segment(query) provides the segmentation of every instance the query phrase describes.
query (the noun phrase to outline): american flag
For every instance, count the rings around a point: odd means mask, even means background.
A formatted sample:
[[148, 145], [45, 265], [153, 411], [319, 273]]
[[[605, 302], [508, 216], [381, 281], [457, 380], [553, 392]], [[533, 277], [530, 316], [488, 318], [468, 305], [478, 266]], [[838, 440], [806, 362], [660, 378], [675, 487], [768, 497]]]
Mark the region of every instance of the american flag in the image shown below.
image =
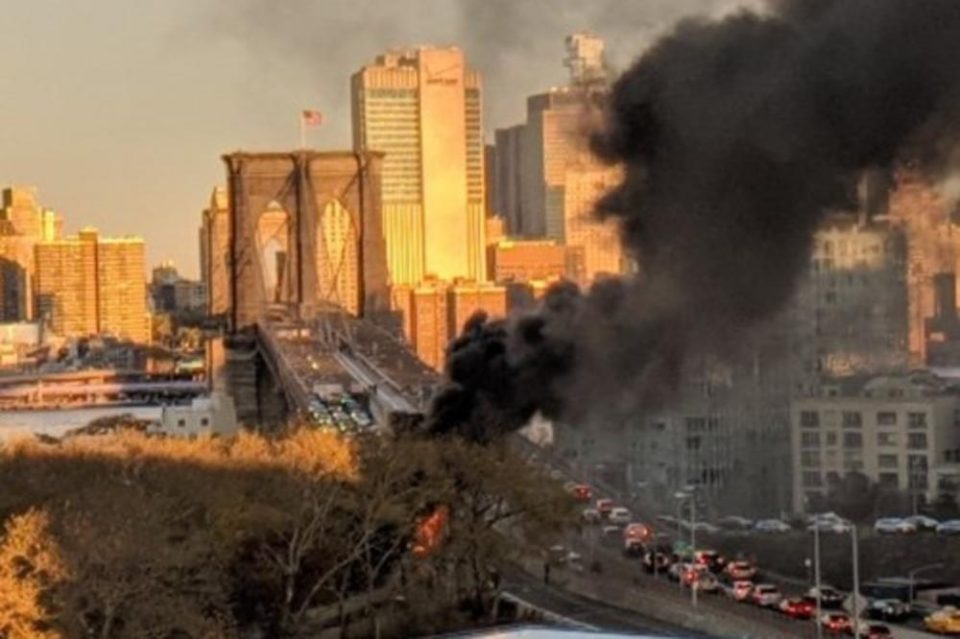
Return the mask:
[[321, 126], [323, 119], [322, 112], [315, 110], [302, 110], [302, 117], [303, 123], [307, 126]]

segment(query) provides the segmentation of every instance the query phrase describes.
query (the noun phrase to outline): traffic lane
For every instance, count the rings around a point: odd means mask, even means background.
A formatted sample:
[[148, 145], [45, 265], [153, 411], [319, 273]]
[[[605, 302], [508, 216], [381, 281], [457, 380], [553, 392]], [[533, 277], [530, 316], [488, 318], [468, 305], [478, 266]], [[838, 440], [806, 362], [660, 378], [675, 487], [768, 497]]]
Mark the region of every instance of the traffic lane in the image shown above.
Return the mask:
[[573, 620], [607, 631], [633, 633], [653, 633], [666, 637], [680, 637], [694, 639], [719, 639], [715, 636], [694, 633], [684, 629], [672, 626], [629, 610], [612, 606], [568, 592], [554, 586], [550, 586], [520, 570], [509, 570], [503, 579], [503, 590], [517, 596], [535, 606], [558, 614]]
[[[591, 527], [584, 530], [584, 536], [573, 535], [568, 538], [568, 544], [583, 556], [584, 573], [589, 575], [590, 565], [596, 560], [602, 563], [602, 573], [595, 578], [614, 583], [625, 589], [635, 588], [639, 591], [666, 597], [673, 603], [684, 606], [692, 606], [691, 591], [663, 577], [656, 578], [644, 572], [639, 559], [630, 559], [623, 556], [622, 551], [604, 543], [598, 529]], [[702, 613], [732, 616], [746, 622], [760, 624], [771, 630], [778, 639], [815, 637], [815, 630], [812, 624], [790, 619], [777, 611], [763, 608], [750, 604], [736, 602], [718, 593], [698, 593], [698, 610]]]

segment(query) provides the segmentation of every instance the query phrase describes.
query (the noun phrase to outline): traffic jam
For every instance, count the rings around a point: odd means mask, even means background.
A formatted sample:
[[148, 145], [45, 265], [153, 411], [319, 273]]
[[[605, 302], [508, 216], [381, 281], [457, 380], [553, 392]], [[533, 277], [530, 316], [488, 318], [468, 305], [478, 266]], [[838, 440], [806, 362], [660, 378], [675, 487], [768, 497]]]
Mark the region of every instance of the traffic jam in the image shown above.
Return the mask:
[[[688, 534], [678, 534], [685, 525], [689, 533], [689, 523], [667, 515], [657, 516], [656, 523], [637, 521], [630, 510], [605, 497], [595, 497], [593, 489], [587, 484], [567, 482], [565, 489], [581, 507], [581, 524], [595, 529], [595, 536], [606, 549], [620, 548], [625, 558], [638, 562], [644, 572], [653, 577], [670, 580], [685, 589], [695, 589], [696, 593], [726, 598], [743, 605], [761, 608], [797, 621], [820, 624], [823, 636], [853, 636], [865, 639], [893, 637], [898, 624], [910, 623], [912, 628], [934, 634], [960, 636], [960, 610], [950, 604], [930, 611], [929, 606], [912, 606], [913, 588], [907, 592], [892, 581], [886, 589], [880, 585], [861, 586], [856, 622], [852, 615], [852, 599], [849, 594], [826, 584], [798, 590], [774, 576], [764, 579], [762, 568], [745, 559], [737, 557], [728, 558], [709, 548], [693, 547], [687, 542]], [[833, 514], [812, 518], [807, 530], [834, 531], [850, 525]], [[553, 557], [561, 556], [574, 570], [586, 570], [581, 554], [556, 546], [550, 550]], [[777, 519], [751, 523], [762, 532], [771, 532]], [[696, 526], [696, 531], [717, 532], [716, 527], [702, 522]], [[785, 532], [786, 523], [777, 521], [776, 532]]]

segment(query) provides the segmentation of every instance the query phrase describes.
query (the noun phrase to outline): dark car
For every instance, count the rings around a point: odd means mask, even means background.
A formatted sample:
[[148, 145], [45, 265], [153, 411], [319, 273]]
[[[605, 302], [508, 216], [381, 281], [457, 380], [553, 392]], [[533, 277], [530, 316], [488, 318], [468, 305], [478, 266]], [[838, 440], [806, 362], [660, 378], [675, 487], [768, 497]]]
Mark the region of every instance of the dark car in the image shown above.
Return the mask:
[[887, 621], [899, 621], [905, 619], [910, 616], [911, 609], [909, 605], [897, 599], [877, 599], [870, 602], [866, 611], [868, 616], [873, 619], [881, 619]]

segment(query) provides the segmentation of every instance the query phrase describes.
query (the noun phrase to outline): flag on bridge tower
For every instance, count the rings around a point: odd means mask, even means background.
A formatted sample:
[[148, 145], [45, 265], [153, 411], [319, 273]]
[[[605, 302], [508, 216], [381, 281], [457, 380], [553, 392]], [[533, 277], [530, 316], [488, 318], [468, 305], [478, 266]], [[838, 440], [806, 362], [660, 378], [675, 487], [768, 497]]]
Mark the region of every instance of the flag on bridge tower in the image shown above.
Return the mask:
[[323, 117], [321, 112], [317, 110], [302, 110], [302, 118], [305, 126], [318, 126], [322, 124]]
[[312, 110], [306, 109], [301, 111], [300, 124], [300, 148], [306, 148], [306, 128], [319, 126], [322, 124], [323, 118], [322, 113], [317, 110]]

